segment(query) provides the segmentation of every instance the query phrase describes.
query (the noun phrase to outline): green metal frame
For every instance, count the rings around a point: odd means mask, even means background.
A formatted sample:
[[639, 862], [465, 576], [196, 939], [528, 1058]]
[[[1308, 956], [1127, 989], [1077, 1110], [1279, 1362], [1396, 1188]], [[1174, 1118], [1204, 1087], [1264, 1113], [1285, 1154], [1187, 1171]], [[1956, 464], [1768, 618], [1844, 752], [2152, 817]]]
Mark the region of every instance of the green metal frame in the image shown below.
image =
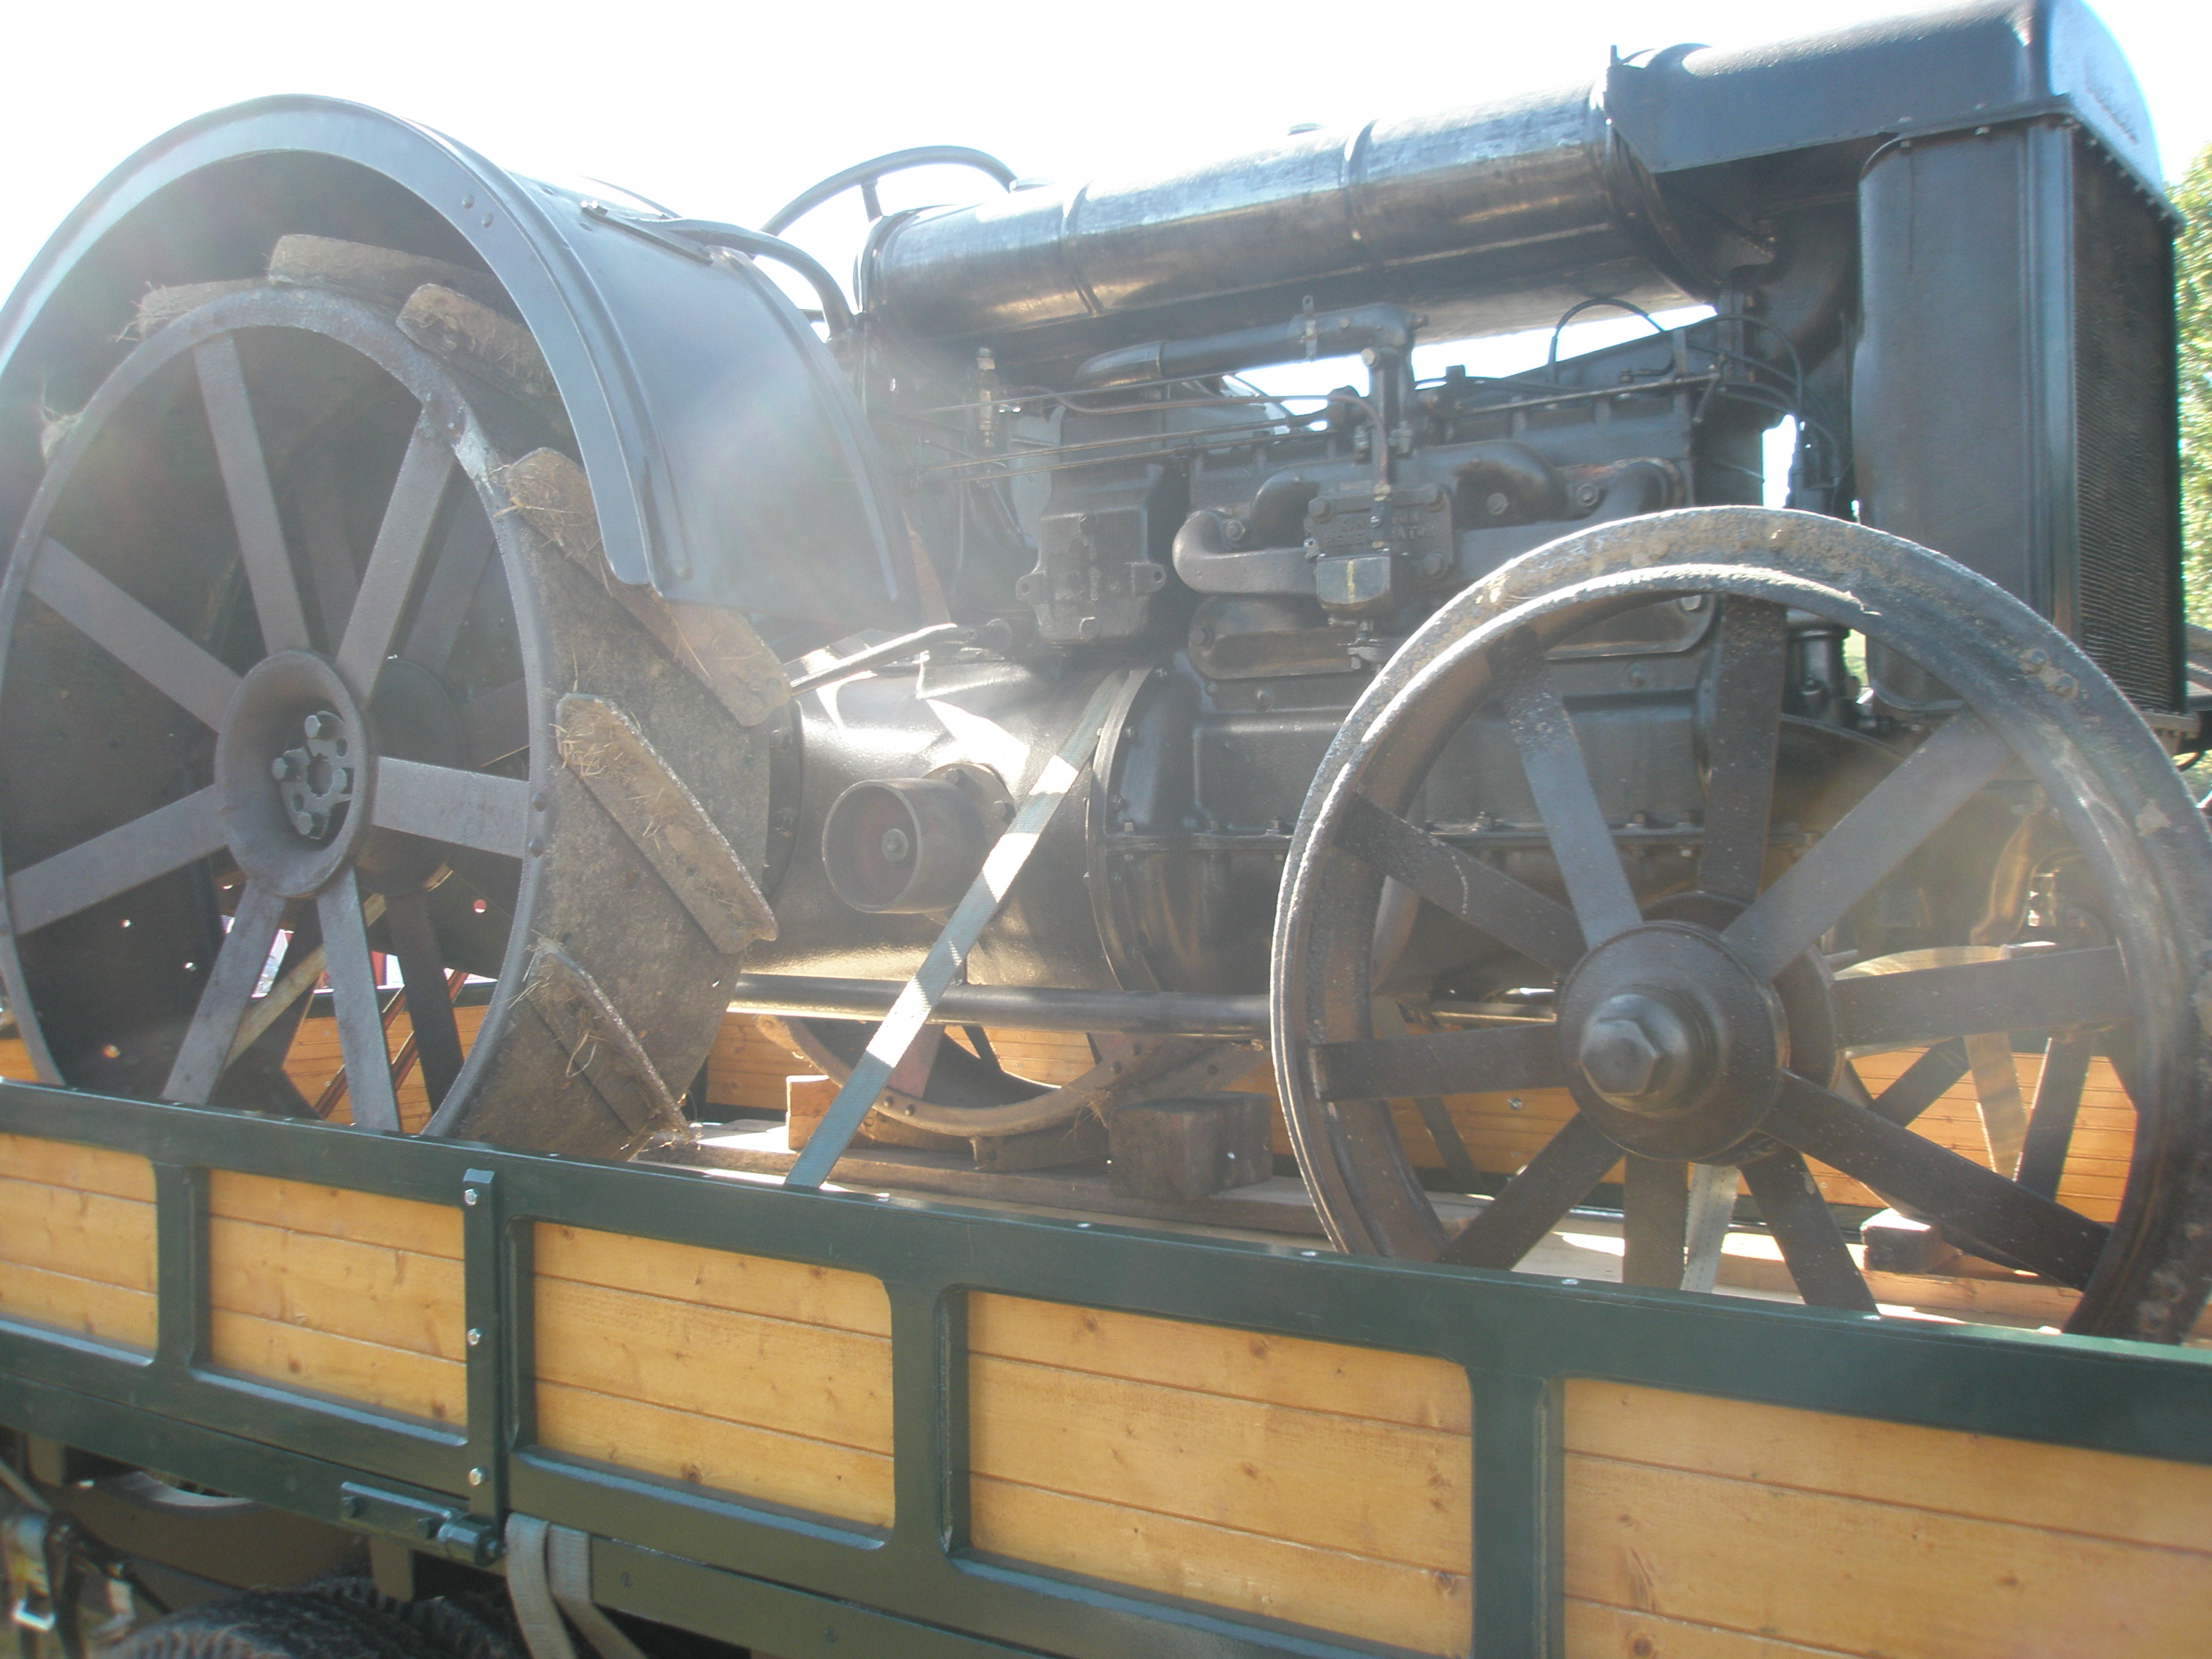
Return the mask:
[[[781, 1191], [680, 1169], [599, 1164], [0, 1083], [0, 1131], [65, 1139], [140, 1154], [155, 1164], [160, 1338], [143, 1358], [39, 1326], [0, 1321], [0, 1422], [346, 1527], [408, 1536], [418, 1547], [489, 1560], [507, 1507], [592, 1534], [594, 1593], [607, 1607], [804, 1659], [919, 1659], [1041, 1651], [1075, 1658], [1248, 1659], [1388, 1651], [980, 1555], [967, 1546], [964, 1294], [985, 1291], [1435, 1356], [1465, 1369], [1472, 1392], [1475, 1652], [1487, 1656], [1555, 1655], [1560, 1647], [1560, 1390], [1577, 1376], [2212, 1465], [2212, 1353], [1340, 1256], [1315, 1249], [1142, 1232], [1108, 1224], [1001, 1215], [927, 1200]], [[881, 1279], [891, 1307], [895, 1522], [886, 1529], [860, 1528], [563, 1457], [533, 1443], [531, 1226], [540, 1220], [831, 1266]], [[465, 1239], [469, 1420], [451, 1431], [213, 1370], [205, 1366], [206, 1171], [215, 1167], [460, 1206]]]

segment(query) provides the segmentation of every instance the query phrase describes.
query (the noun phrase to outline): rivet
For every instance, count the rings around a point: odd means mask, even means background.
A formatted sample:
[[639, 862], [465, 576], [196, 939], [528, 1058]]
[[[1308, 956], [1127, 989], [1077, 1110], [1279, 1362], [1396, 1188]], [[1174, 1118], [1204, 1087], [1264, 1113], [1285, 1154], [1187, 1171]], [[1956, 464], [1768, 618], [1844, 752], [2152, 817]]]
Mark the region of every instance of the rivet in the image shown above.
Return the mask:
[[484, 1332], [479, 1328], [470, 1328], [465, 1335], [467, 1346], [473, 1347], [481, 1346]]
[[546, 809], [548, 803], [548, 796], [542, 791], [535, 793], [531, 797], [532, 809], [541, 811]]
[[480, 1201], [480, 1190], [472, 1187], [465, 1189], [463, 1201], [465, 1206], [476, 1206]]
[[2078, 684], [2072, 676], [2061, 673], [2051, 682], [2051, 688], [2055, 694], [2063, 698], [2072, 697], [2078, 690]]
[[487, 1478], [487, 1472], [483, 1468], [476, 1467], [470, 1469], [467, 1475], [468, 1484], [472, 1487], [479, 1487], [485, 1484]]
[[532, 836], [526, 843], [526, 850], [533, 856], [541, 854], [544, 852], [545, 843], [543, 836]]

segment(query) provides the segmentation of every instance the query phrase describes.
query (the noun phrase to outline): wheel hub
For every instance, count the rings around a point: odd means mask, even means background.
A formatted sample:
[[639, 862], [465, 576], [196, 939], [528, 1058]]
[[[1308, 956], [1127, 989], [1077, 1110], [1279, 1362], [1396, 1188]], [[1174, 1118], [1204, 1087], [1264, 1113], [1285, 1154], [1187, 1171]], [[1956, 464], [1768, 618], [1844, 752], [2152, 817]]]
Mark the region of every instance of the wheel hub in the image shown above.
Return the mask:
[[309, 897], [337, 875], [358, 849], [368, 823], [367, 786], [373, 765], [368, 724], [349, 690], [327, 660], [311, 651], [294, 650], [273, 653], [246, 673], [234, 693], [217, 734], [215, 772], [222, 817], [230, 853], [246, 875], [287, 897]]
[[1577, 966], [1560, 991], [1558, 1016], [1577, 1105], [1614, 1141], [1637, 1153], [1673, 1159], [1711, 1159], [1752, 1134], [1773, 1098], [1790, 1053], [1789, 1027], [1781, 1002], [1709, 930], [1684, 922], [1658, 921], [1632, 930], [1601, 945]]
[[352, 745], [336, 713], [322, 709], [307, 715], [302, 723], [305, 743], [283, 751], [271, 763], [271, 773], [292, 827], [309, 842], [326, 843], [352, 798], [356, 769], [351, 763]]

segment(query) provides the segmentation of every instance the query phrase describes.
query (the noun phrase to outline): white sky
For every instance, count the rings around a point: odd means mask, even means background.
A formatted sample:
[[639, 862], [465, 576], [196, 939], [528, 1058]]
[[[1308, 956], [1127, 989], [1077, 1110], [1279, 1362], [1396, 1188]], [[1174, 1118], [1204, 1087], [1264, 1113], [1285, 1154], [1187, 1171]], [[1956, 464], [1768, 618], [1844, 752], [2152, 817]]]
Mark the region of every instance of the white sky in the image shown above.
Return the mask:
[[[112, 166], [178, 121], [255, 95], [300, 90], [353, 98], [436, 126], [510, 167], [572, 182], [591, 176], [633, 187], [690, 214], [754, 223], [822, 174], [880, 151], [927, 142], [965, 143], [996, 153], [1023, 173], [1069, 181], [1264, 144], [1299, 120], [1338, 125], [1478, 101], [1499, 93], [1593, 79], [1614, 45], [1625, 52], [1690, 40], [1723, 45], [1807, 33], [1908, 9], [1895, 0], [1801, 0], [1786, 7], [1744, 0], [1414, 0], [1358, 6], [1121, 0], [1105, 7], [1006, 0], [830, 6], [479, 0], [344, 4], [325, 0], [229, 0], [214, 8], [100, 0], [30, 6], [19, 0], [3, 24], [11, 83], [0, 106], [0, 146], [15, 179], [0, 227], [0, 282], [9, 285], [53, 226]], [[2144, 84], [2170, 176], [2212, 137], [2212, 103], [2202, 77], [2212, 52], [2212, 6], [2204, 0], [2106, 0], [2099, 8]], [[862, 222], [852, 198], [809, 220], [803, 239], [842, 275]], [[955, 173], [886, 185], [890, 206], [967, 198], [981, 182]]]

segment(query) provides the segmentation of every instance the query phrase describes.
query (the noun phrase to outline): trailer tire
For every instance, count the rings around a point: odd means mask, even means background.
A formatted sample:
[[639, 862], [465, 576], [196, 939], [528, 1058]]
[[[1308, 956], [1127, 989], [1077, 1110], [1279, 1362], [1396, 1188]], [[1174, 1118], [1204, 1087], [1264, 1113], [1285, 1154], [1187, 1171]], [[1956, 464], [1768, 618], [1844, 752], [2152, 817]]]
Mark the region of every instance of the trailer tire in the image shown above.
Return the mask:
[[498, 1616], [449, 1598], [404, 1602], [381, 1592], [366, 1579], [344, 1578], [282, 1590], [260, 1589], [178, 1612], [143, 1626], [108, 1651], [109, 1659], [528, 1659], [519, 1640]]

